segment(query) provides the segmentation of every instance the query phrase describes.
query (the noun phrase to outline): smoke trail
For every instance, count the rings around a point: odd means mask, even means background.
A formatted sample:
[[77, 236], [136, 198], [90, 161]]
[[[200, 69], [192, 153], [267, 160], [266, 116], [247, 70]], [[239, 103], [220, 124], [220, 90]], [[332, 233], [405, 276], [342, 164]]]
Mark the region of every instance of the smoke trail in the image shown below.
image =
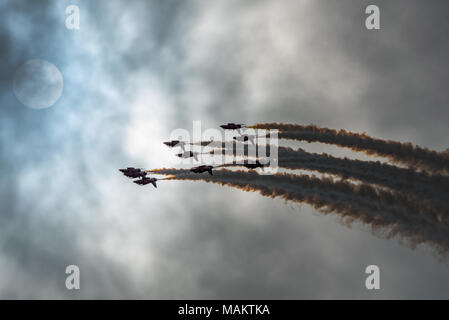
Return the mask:
[[[444, 212], [449, 212], [449, 199], [447, 199], [446, 194], [449, 189], [449, 177], [438, 175], [430, 175], [425, 172], [418, 172], [408, 168], [402, 168], [379, 162], [380, 161], [366, 161], [343, 158], [337, 158], [327, 154], [309, 153], [302, 149], [295, 150], [287, 147], [278, 147], [278, 165], [283, 168], [309, 170], [336, 175], [344, 179], [349, 178], [358, 180], [362, 182], [379, 185], [405, 193], [411, 194], [420, 198], [426, 198], [432, 201], [426, 204], [436, 207]], [[214, 154], [219, 153], [232, 153], [236, 149], [224, 148], [224, 149], [210, 151]], [[247, 154], [248, 145], [244, 145], [244, 154]], [[229, 166], [236, 166], [235, 162]]]
[[283, 139], [300, 140], [310, 142], [318, 142], [337, 145], [341, 147], [347, 147], [354, 151], [361, 151], [367, 154], [386, 157], [393, 162], [429, 170], [430, 171], [449, 171], [449, 156], [447, 151], [441, 153], [408, 143], [403, 143], [395, 141], [378, 139], [362, 134], [350, 132], [342, 129], [338, 131], [333, 129], [325, 128], [321, 128], [314, 125], [307, 125], [307, 126], [291, 124], [270, 123], [264, 124], [257, 124], [248, 128], [261, 129], [276, 129], [280, 131], [278, 138]]
[[295, 202], [306, 203], [326, 214], [334, 212], [340, 214], [342, 221], [347, 224], [357, 221], [370, 225], [374, 232], [385, 231], [388, 237], [401, 236], [413, 247], [421, 243], [430, 244], [440, 252], [447, 252], [449, 248], [449, 232], [448, 217], [435, 212], [408, 198], [401, 194], [377, 189], [367, 185], [356, 185], [343, 181], [336, 182], [328, 178], [318, 178], [305, 175], [278, 174], [272, 175], [259, 175], [254, 172], [219, 170], [215, 171], [213, 176], [192, 173], [187, 170], [175, 169], [160, 169], [151, 171], [158, 174], [169, 175], [170, 179], [180, 180], [205, 181], [233, 187], [246, 191], [258, 192], [263, 195], [274, 198], [276, 197]]
[[[383, 187], [403, 193], [410, 197], [413, 197], [442, 212], [449, 213], [449, 200], [445, 197], [449, 184], [443, 176], [433, 177], [426, 176], [408, 169], [404, 169], [391, 166], [376, 162], [366, 162], [358, 160], [344, 159], [337, 159], [327, 155], [319, 155], [322, 157], [315, 162], [308, 162], [307, 157], [303, 158], [294, 157], [292, 158], [280, 158], [278, 163], [281, 168], [309, 170], [335, 175], [343, 179], [353, 179]], [[436, 180], [436, 183], [431, 182]]]

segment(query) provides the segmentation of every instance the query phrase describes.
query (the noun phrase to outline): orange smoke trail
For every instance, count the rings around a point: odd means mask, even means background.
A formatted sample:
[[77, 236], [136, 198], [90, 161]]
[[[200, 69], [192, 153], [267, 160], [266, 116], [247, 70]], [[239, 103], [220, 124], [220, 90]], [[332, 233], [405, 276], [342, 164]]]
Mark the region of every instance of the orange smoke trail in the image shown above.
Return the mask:
[[[422, 200], [426, 199], [431, 200], [427, 204], [445, 212], [449, 212], [449, 199], [447, 199], [446, 194], [449, 187], [449, 177], [436, 174], [431, 176], [425, 172], [418, 172], [410, 168], [402, 168], [376, 161], [366, 161], [344, 158], [337, 158], [327, 154], [310, 153], [302, 149], [295, 150], [288, 147], [278, 147], [278, 166], [283, 168], [308, 170], [335, 175], [343, 179], [355, 179], [365, 183], [373, 184], [384, 187], [417, 197]], [[233, 149], [229, 148], [217, 149], [211, 151], [212, 154], [222, 153], [231, 154], [235, 149], [235, 145]], [[248, 145], [244, 145], [244, 154], [247, 154]], [[238, 166], [238, 164], [229, 164], [226, 166]]]
[[303, 126], [303, 125], [275, 123], [266, 123], [264, 124], [258, 124], [248, 127], [256, 129], [276, 129], [280, 131], [278, 135], [279, 139], [285, 139], [298, 140], [310, 142], [318, 142], [335, 145], [348, 148], [355, 151], [363, 152], [370, 155], [375, 155], [385, 157], [394, 162], [431, 171], [442, 171], [449, 172], [449, 156], [447, 152], [438, 152], [408, 143], [403, 143], [395, 141], [378, 139], [369, 136], [364, 133], [357, 133], [349, 132], [343, 129], [339, 130], [318, 127], [314, 125]]
[[255, 172], [220, 170], [215, 171], [213, 176], [192, 173], [186, 170], [176, 169], [157, 170], [159, 174], [169, 175], [172, 179], [210, 182], [232, 187], [249, 192], [257, 192], [264, 196], [275, 198], [280, 198], [290, 201], [305, 203], [326, 214], [334, 212], [339, 214], [344, 222], [349, 224], [355, 220], [370, 225], [373, 231], [386, 231], [388, 236], [400, 236], [407, 240], [412, 247], [422, 243], [428, 243], [441, 252], [447, 252], [449, 248], [449, 221], [448, 216], [435, 211], [398, 193], [381, 190], [364, 184], [356, 185], [343, 181], [336, 182], [331, 179], [311, 177], [304, 175], [279, 174], [271, 175], [259, 175]]

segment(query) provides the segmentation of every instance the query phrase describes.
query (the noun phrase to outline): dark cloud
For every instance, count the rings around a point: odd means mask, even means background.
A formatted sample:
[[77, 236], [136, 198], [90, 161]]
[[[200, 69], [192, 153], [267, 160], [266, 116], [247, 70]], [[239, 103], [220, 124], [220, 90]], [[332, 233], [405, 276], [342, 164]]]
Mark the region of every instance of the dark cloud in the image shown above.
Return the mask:
[[[368, 32], [364, 27], [359, 13], [371, 2], [363, 1], [355, 6], [350, 0], [326, 5], [321, 4], [321, 10], [329, 22], [321, 32], [331, 34], [337, 50], [342, 52], [370, 81], [361, 94], [360, 98], [353, 107], [355, 119], [363, 117], [368, 120], [375, 133], [384, 137], [396, 135], [403, 140], [408, 140], [442, 150], [447, 147], [444, 137], [447, 133], [446, 123], [449, 116], [446, 106], [449, 96], [443, 86], [448, 81], [449, 71], [445, 66], [447, 62], [445, 57], [449, 54], [449, 45], [445, 38], [449, 27], [445, 14], [449, 8], [447, 1], [433, 1], [429, 3], [415, 1], [411, 6], [409, 2], [401, 1], [392, 2], [386, 1], [377, 1], [381, 14], [381, 31]], [[343, 116], [352, 117], [352, 112]], [[342, 16], [345, 22], [341, 23]]]

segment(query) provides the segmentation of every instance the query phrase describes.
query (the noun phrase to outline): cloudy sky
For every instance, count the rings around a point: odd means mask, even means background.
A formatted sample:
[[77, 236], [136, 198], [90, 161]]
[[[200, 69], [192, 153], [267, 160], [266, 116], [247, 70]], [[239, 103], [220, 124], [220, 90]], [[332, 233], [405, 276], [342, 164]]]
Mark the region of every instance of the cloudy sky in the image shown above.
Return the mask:
[[[313, 298], [449, 298], [449, 265], [426, 246], [410, 249], [398, 239], [386, 239], [357, 224], [349, 228], [339, 223], [338, 216], [324, 216], [306, 205], [292, 204], [210, 184], [172, 181], [161, 182], [158, 189], [137, 187], [118, 173], [117, 168], [129, 166], [153, 168], [167, 166], [174, 154], [162, 144], [176, 128], [192, 129], [192, 121], [201, 119], [203, 130], [231, 121], [247, 123], [282, 121], [361, 131], [377, 137], [412, 142], [437, 150], [448, 149], [449, 91], [448, 1], [323, 1], [221, 0], [211, 1], [3, 0], [0, 4], [0, 298], [259, 298], [290, 299]], [[14, 96], [13, 83], [17, 70], [29, 59], [46, 59], [59, 69], [65, 82], [62, 97], [50, 108], [38, 110], [26, 107]], [[366, 265], [378, 264], [381, 274], [381, 290], [369, 291], [364, 287]], [[81, 290], [70, 291], [65, 288], [66, 265], [77, 264], [81, 272]], [[378, 4], [381, 16], [381, 30], [369, 31], [365, 28], [366, 5]], [[65, 8], [73, 3], [80, 7], [80, 30], [67, 30]], [[305, 146], [311, 150], [329, 151], [318, 145]]]

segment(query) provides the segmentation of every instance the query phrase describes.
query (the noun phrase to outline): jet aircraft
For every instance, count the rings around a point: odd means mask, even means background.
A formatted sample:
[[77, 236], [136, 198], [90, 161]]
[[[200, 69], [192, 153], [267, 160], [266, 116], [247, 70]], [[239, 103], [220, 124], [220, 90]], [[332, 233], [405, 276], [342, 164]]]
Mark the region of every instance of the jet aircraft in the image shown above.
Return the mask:
[[155, 178], [143, 177], [141, 179], [133, 181], [135, 183], [144, 186], [142, 185], [146, 185], [150, 183], [153, 184], [154, 187], [157, 188], [156, 181], [159, 179]]
[[176, 140], [172, 140], [167, 142], [162, 142], [169, 147], [180, 147], [184, 153], [185, 149], [186, 148], [184, 148], [187, 143], [182, 141]]
[[145, 177], [147, 173], [141, 169], [137, 168], [129, 167], [125, 169], [119, 169], [119, 171], [123, 173], [126, 176], [130, 178], [132, 178]]
[[252, 135], [243, 134], [243, 135], [237, 137], [233, 137], [234, 140], [241, 142], [245, 142], [249, 140], [252, 144], [255, 144], [254, 140], [256, 136]]
[[189, 158], [193, 157], [197, 162], [198, 160], [197, 155], [199, 154], [198, 152], [188, 151], [181, 153], [175, 155], [181, 158]]
[[237, 130], [240, 134], [240, 128], [241, 130], [244, 126], [244, 124], [227, 123], [226, 125], [220, 125], [221, 128], [227, 130]]

